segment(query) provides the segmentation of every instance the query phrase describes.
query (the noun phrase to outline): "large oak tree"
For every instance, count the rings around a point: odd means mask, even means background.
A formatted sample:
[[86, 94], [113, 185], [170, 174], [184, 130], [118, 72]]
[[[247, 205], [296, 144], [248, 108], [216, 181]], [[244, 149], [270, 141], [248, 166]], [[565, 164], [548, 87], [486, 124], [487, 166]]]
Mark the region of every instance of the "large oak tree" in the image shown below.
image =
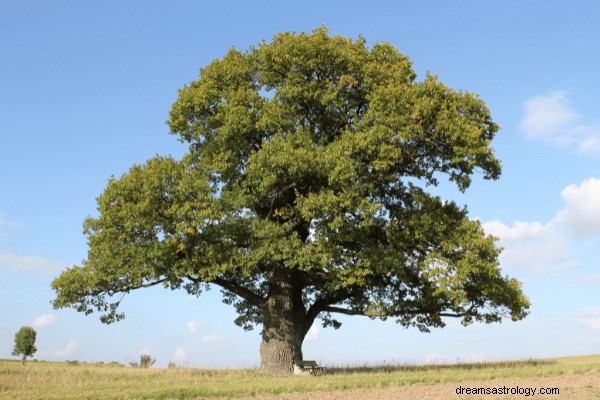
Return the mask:
[[430, 194], [426, 189], [447, 178], [462, 192], [468, 188], [475, 171], [487, 179], [498, 179], [501, 170], [490, 143], [498, 129], [483, 101], [474, 94], [450, 89], [430, 74], [417, 81], [410, 59], [385, 42], [367, 46], [364, 40], [330, 35], [325, 27], [308, 34], [283, 33], [246, 51], [230, 49], [224, 57], [201, 69], [199, 78], [181, 89], [167, 121], [172, 133], [189, 145], [189, 151], [181, 160], [158, 156], [112, 180], [98, 199], [99, 216], [86, 219], [84, 226], [89, 242], [88, 260], [63, 272], [51, 285], [56, 292], [55, 307], [72, 307], [87, 314], [99, 311], [105, 324], [124, 318], [118, 307], [123, 296], [133, 290], [158, 285], [199, 295], [207, 285], [221, 286], [225, 302], [234, 306], [239, 315], [235, 323], [246, 329], [262, 324], [261, 369], [290, 373], [294, 359], [302, 359], [302, 341], [317, 318], [326, 326], [340, 327], [335, 314], [395, 319], [401, 326], [424, 329], [444, 326], [444, 317], [459, 317], [465, 326], [475, 321], [496, 322], [506, 317], [518, 320], [526, 316], [529, 304], [517, 280], [503, 276], [498, 264], [499, 250], [477, 221], [469, 220], [466, 208]]

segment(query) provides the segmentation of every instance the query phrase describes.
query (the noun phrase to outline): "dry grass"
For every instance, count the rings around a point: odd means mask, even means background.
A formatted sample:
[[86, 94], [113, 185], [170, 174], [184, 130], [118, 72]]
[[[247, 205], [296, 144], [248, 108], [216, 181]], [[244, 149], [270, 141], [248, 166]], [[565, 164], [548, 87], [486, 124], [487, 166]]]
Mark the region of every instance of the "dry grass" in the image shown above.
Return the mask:
[[[370, 398], [402, 398], [402, 392], [411, 392], [419, 388], [427, 392], [442, 390], [442, 398], [478, 398], [472, 396], [462, 397], [450, 392], [460, 384], [466, 382], [485, 384], [540, 382], [544, 385], [562, 381], [573, 382], [579, 379], [585, 392], [600, 398], [600, 389], [595, 381], [587, 378], [600, 376], [600, 356], [587, 356], [555, 359], [481, 363], [364, 367], [330, 368], [327, 375], [320, 377], [275, 377], [264, 375], [255, 370], [209, 370], [185, 368], [167, 369], [137, 369], [118, 365], [75, 363], [30, 362], [24, 367], [17, 361], [0, 361], [0, 398], [15, 400], [88, 399], [190, 399], [213, 398], [280, 398], [284, 399], [329, 398], [351, 399]], [[426, 394], [418, 395], [420, 400], [427, 399]], [[408, 398], [415, 398], [413, 393]]]

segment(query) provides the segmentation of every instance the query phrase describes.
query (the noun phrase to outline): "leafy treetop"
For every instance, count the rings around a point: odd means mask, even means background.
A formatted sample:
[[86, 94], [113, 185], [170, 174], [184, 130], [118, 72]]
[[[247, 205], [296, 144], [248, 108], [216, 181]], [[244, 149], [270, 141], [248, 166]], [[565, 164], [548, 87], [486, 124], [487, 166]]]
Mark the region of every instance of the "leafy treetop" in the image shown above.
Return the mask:
[[56, 307], [70, 306], [88, 314], [99, 310], [105, 323], [124, 317], [117, 309], [123, 295], [135, 289], [158, 285], [199, 295], [207, 283], [218, 285], [240, 314], [236, 322], [247, 330], [269, 319], [278, 297], [288, 289], [298, 316], [304, 335], [317, 316], [327, 325], [340, 326], [331, 314], [364, 315], [375, 318], [395, 318], [399, 324], [426, 330], [444, 325], [443, 316], [459, 317], [465, 325], [474, 321], [495, 322], [506, 316], [518, 321], [526, 315], [529, 304], [517, 280], [501, 275], [494, 238], [485, 235], [479, 223], [468, 219], [467, 209], [428, 193], [427, 188], [447, 178], [461, 191], [467, 190], [476, 171], [486, 179], [498, 179], [501, 167], [490, 144], [498, 130], [484, 102], [476, 94], [450, 89], [431, 74], [418, 81], [409, 59], [387, 42], [367, 46], [365, 40], [329, 35], [325, 27], [308, 34], [283, 33], [246, 51], [234, 49], [200, 70], [200, 78], [181, 89], [169, 115], [170, 131], [190, 146], [182, 160], [158, 156], [141, 165], [135, 165], [119, 179], [112, 178], [98, 201], [99, 216], [84, 221], [90, 250], [84, 264], [70, 268], [53, 282]]

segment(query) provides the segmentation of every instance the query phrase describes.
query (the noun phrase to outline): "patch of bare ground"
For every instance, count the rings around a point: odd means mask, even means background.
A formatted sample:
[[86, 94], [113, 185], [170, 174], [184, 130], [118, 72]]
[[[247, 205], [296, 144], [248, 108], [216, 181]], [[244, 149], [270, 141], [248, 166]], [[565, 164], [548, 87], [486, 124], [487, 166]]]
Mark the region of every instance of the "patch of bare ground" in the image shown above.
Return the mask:
[[[532, 378], [497, 379], [486, 381], [467, 381], [451, 383], [431, 384], [416, 384], [405, 386], [391, 387], [372, 389], [357, 389], [321, 392], [301, 393], [289, 393], [277, 395], [261, 395], [250, 397], [235, 397], [236, 400], [309, 400], [317, 399], [336, 400], [357, 400], [361, 399], [376, 400], [428, 400], [449, 399], [464, 400], [513, 399], [525, 399], [529, 398], [583, 400], [600, 399], [600, 374], [596, 373], [581, 375], [570, 375], [554, 377]], [[510, 390], [514, 388], [529, 388], [536, 389], [535, 395], [526, 397], [525, 393], [519, 394], [464, 394], [457, 394], [458, 387], [467, 388], [506, 388]], [[559, 390], [559, 394], [540, 394], [540, 389], [547, 391], [555, 388]]]

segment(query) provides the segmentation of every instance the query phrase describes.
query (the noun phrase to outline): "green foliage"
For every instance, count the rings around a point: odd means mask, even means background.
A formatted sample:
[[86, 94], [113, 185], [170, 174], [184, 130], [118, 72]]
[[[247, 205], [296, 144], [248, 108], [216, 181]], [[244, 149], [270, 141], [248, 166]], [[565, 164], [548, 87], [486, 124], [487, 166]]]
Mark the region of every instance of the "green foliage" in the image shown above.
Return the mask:
[[84, 264], [67, 269], [51, 284], [56, 293], [54, 307], [72, 307], [87, 314], [98, 310], [106, 324], [124, 318], [117, 310], [123, 295], [140, 288], [158, 285], [199, 295], [208, 284], [222, 286], [225, 300], [240, 313], [236, 323], [248, 330], [261, 322], [274, 294], [280, 293], [278, 277], [289, 276], [291, 287], [300, 300], [301, 328], [306, 332], [316, 317], [327, 326], [340, 327], [331, 314], [364, 315], [376, 318], [393, 318], [401, 325], [425, 329], [444, 326], [443, 316], [460, 318], [465, 325], [474, 321], [495, 322], [506, 316], [516, 321], [526, 316], [529, 304], [517, 280], [501, 275], [495, 238], [485, 235], [478, 221], [469, 220], [466, 208], [430, 194], [426, 189], [444, 179], [454, 182], [459, 191], [467, 190], [476, 171], [486, 179], [498, 179], [501, 166], [490, 145], [498, 130], [484, 102], [475, 94], [450, 89], [431, 74], [417, 81], [410, 59], [385, 42], [367, 46], [365, 40], [330, 35], [325, 27], [308, 34], [282, 33], [245, 51], [233, 49], [201, 70], [198, 79], [181, 89], [167, 121], [172, 133], [189, 146], [189, 152], [180, 160], [158, 156], [110, 181], [98, 201], [99, 216], [87, 218], [84, 225], [90, 250]]
[[21, 327], [19, 331], [15, 335], [15, 343], [12, 355], [16, 356], [21, 355], [23, 364], [25, 363], [27, 357], [32, 357], [37, 352], [37, 348], [35, 346], [36, 336], [36, 332], [33, 328], [25, 326], [26, 327]]

